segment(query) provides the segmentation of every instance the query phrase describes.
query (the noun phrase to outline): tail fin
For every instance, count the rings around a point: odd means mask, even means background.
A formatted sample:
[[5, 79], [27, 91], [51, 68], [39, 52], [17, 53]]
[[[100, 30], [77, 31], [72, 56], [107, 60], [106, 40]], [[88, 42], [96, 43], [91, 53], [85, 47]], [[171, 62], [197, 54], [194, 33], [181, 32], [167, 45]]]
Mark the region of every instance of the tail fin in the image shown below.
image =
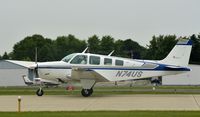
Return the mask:
[[160, 61], [158, 62], [165, 64], [180, 66], [182, 66], [186, 67], [188, 65], [191, 51], [192, 47], [192, 40], [184, 39], [180, 39], [175, 46], [168, 55], [167, 57]]

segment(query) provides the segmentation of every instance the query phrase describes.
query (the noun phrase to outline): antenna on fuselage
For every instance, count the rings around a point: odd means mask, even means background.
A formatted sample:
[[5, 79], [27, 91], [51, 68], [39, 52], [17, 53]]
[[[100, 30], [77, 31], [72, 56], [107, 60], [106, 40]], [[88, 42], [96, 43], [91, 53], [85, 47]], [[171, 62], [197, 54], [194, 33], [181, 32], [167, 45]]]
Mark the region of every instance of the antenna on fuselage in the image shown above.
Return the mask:
[[110, 56], [114, 53], [114, 51], [116, 50], [114, 50], [107, 55]]
[[85, 49], [82, 53], [85, 53], [88, 49], [88, 47], [86, 48]]

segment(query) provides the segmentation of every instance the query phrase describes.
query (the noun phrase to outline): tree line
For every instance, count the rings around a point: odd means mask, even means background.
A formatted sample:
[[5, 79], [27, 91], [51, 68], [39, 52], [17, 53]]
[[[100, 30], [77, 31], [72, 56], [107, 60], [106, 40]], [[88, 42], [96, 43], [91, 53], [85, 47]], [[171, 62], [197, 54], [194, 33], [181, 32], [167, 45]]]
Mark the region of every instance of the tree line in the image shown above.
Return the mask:
[[[178, 37], [175, 35], [165, 35], [153, 36], [152, 39], [146, 47], [141, 46], [140, 44], [135, 41], [131, 39], [115, 39], [111, 36], [107, 35], [100, 38], [96, 35], [91, 36], [87, 40], [79, 39], [73, 35], [69, 34], [68, 36], [60, 36], [53, 40], [49, 38], [44, 38], [42, 35], [37, 34], [25, 37], [24, 39], [16, 43], [13, 47], [13, 51], [10, 53], [5, 52], [0, 58], [1, 59], [25, 60], [28, 61], [35, 61], [35, 48], [37, 48], [38, 55], [38, 61], [56, 61], [60, 60], [65, 56], [72, 53], [81, 52], [87, 47], [89, 47], [88, 52], [97, 54], [101, 54], [108, 55], [111, 51], [115, 50], [112, 56], [117, 56], [122, 57], [138, 59], [147, 59], [158, 60], [162, 59], [167, 56], [167, 55], [171, 50], [174, 46], [180, 37]], [[190, 63], [200, 64], [200, 34], [196, 35], [192, 34], [194, 35], [187, 37], [183, 37], [192, 39], [193, 43], [192, 51], [190, 59]]]

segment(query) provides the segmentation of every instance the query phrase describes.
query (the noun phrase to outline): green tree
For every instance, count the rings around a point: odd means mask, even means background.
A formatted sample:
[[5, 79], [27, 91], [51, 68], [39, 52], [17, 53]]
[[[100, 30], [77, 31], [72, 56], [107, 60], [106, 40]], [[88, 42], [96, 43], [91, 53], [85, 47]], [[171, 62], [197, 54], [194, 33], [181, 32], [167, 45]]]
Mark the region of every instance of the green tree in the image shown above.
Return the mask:
[[123, 47], [123, 49], [126, 54], [129, 58], [132, 58], [137, 59], [142, 58], [143, 53], [147, 50], [146, 49], [138, 44], [138, 43], [130, 39], [126, 39], [124, 42]]
[[[43, 62], [46, 61], [50, 61], [55, 60], [54, 55], [54, 50], [51, 46], [50, 44], [48, 44], [44, 45], [41, 49], [40, 47], [40, 51], [39, 49], [38, 52], [39, 61]], [[45, 53], [47, 54], [44, 54]]]
[[103, 36], [100, 43], [100, 54], [106, 54], [104, 55], [109, 54], [113, 49], [114, 51], [114, 38], [113, 38], [110, 36]]
[[123, 49], [124, 45], [124, 41], [122, 40], [117, 40], [116, 42], [115, 40], [114, 47], [115, 53], [114, 51], [113, 55], [121, 57], [127, 57], [127, 55], [125, 54]]
[[3, 53], [2, 59], [5, 59], [3, 60], [8, 59], [9, 59], [9, 57], [7, 53], [8, 52], [4, 52], [4, 55]]
[[[24, 60], [31, 59], [29, 60], [34, 61], [35, 59], [35, 50], [36, 46], [38, 48], [38, 52], [43, 48], [44, 48], [43, 46], [47, 45], [51, 45], [53, 48], [53, 44], [51, 39], [45, 39], [43, 36], [35, 34], [36, 35], [30, 36], [29, 36], [25, 38], [21, 41], [16, 44], [15, 44], [13, 48], [12, 59], [20, 60]], [[48, 58], [52, 58], [48, 56], [48, 52], [49, 53], [53, 51], [46, 51], [43, 53], [39, 53], [38, 56], [38, 61], [42, 60], [44, 56]]]
[[81, 52], [85, 49], [87, 45], [85, 41], [86, 40], [80, 40], [76, 38], [76, 37], [72, 35], [67, 35], [69, 36], [65, 36], [57, 37], [57, 38], [55, 42], [56, 50], [56, 56], [57, 58], [55, 59], [59, 60], [63, 58], [65, 56], [72, 53]]
[[99, 36], [94, 35], [90, 37], [89, 37], [87, 41], [89, 48], [89, 52], [92, 53], [98, 53], [99, 52], [100, 40], [98, 37]]
[[190, 63], [196, 63], [200, 64], [200, 35], [197, 36], [193, 34], [190, 38], [191, 39], [193, 43], [191, 55], [190, 59]]
[[147, 59], [157, 60], [161, 60], [161, 59], [165, 58], [175, 45], [177, 42], [176, 36], [174, 35], [168, 35], [166, 36], [162, 35], [157, 36], [159, 37], [153, 36], [151, 42], [150, 40], [150, 45], [148, 45], [148, 49], [145, 57]]

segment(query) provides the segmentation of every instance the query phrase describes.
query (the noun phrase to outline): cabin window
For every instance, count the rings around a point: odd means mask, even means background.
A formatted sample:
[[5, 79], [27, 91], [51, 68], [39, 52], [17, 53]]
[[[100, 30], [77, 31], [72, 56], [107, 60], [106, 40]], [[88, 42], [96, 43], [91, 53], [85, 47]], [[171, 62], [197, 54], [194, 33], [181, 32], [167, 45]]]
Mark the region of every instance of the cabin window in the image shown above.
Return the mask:
[[104, 65], [112, 65], [112, 59], [108, 58], [104, 58]]
[[74, 57], [70, 63], [73, 64], [87, 64], [87, 56], [85, 55], [76, 55], [78, 56]]
[[124, 62], [121, 60], [115, 60], [115, 65], [119, 66], [123, 66]]
[[96, 56], [90, 56], [89, 63], [95, 65], [99, 65], [100, 63], [100, 57]]

